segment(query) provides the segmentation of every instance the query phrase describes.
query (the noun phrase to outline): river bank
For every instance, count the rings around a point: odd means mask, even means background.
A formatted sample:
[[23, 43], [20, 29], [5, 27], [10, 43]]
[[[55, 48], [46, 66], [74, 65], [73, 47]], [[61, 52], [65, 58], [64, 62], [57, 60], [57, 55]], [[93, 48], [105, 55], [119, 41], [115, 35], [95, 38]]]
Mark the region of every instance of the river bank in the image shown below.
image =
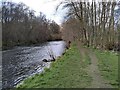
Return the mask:
[[89, 86], [92, 79], [91, 78], [84, 69], [88, 65], [90, 64], [90, 61], [88, 61], [88, 57], [86, 57], [85, 56], [84, 61], [82, 61], [81, 56], [78, 49], [77, 49], [76, 45], [71, 45], [73, 46], [69, 48], [63, 56], [55, 61], [56, 62], [51, 63], [51, 67], [49, 69], [45, 69], [45, 72], [41, 74], [36, 74], [35, 76], [25, 80], [23, 84], [17, 87], [20, 88], [81, 88], [79, 87], [83, 88]]
[[[98, 62], [94, 64], [94, 62], [93, 61], [97, 60], [88, 55], [91, 55], [90, 52], [85, 52], [84, 55], [80, 52], [76, 45], [75, 44], [71, 46], [62, 57], [56, 60], [55, 62], [51, 63], [51, 67], [49, 69], [47, 68], [44, 70], [46, 71], [41, 74], [36, 74], [36, 75], [25, 80], [22, 84], [17, 86], [17, 88], [91, 88], [89, 87], [96, 88], [103, 88], [103, 86], [107, 88], [109, 88], [113, 87], [113, 88], [118, 86], [118, 72], [117, 74], [118, 68], [117, 64], [118, 65], [117, 61], [118, 61], [117, 57], [118, 57], [117, 55], [112, 53], [111, 54], [105, 53], [107, 52], [98, 52], [96, 49], [92, 50], [96, 55], [98, 58]], [[96, 72], [89, 73], [88, 71], [88, 67], [91, 66], [91, 65], [96, 67], [99, 68], [94, 71]], [[98, 70], [100, 71], [98, 77], [95, 75], [93, 74], [97, 72], [95, 71]], [[98, 83], [93, 83], [98, 81], [95, 80], [100, 80], [100, 82]], [[107, 83], [103, 83], [102, 79], [103, 80], [107, 81]], [[107, 59], [107, 63], [106, 60], [104, 63], [104, 59]], [[112, 68], [111, 67], [112, 64], [114, 64]], [[101, 53], [104, 54], [101, 56]], [[93, 59], [95, 60], [90, 60]], [[103, 57], [101, 58], [99, 57]], [[106, 66], [107, 64], [107, 68]], [[104, 71], [103, 69], [104, 67]]]
[[52, 53], [54, 56], [56, 58], [62, 55], [62, 52], [63, 54], [66, 46], [66, 45], [64, 41], [52, 41], [42, 44], [34, 46], [19, 46], [9, 50], [2, 51], [2, 77], [3, 75], [2, 79], [3, 83], [2, 81], [3, 88], [12, 88], [18, 84], [19, 83], [26, 78], [35, 74], [40, 73], [43, 71], [44, 67], [45, 67], [49, 66], [50, 62], [44, 62], [41, 60], [46, 59], [51, 59], [50, 54], [49, 56], [49, 52], [53, 52]]
[[1, 51], [2, 49], [2, 51], [14, 49], [16, 47], [26, 47], [30, 46], [28, 47], [33, 46], [38, 46], [44, 44], [48, 42], [57, 41], [64, 41], [60, 38], [56, 39], [50, 39], [45, 41], [39, 42], [31, 42], [27, 43], [29, 42], [19, 43], [14, 43], [16, 44], [13, 43], [9, 45], [10, 44], [7, 45], [6, 43], [5, 45], [3, 41], [2, 45]]

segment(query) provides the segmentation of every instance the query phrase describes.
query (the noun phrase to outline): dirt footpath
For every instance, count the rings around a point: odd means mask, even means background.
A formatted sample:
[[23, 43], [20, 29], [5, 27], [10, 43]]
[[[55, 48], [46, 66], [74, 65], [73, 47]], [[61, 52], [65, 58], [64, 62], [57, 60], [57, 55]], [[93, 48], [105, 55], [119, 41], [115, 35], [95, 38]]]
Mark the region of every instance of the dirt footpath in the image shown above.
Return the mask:
[[78, 43], [78, 47], [82, 56], [82, 58], [84, 58], [86, 54], [87, 53], [91, 60], [91, 64], [84, 70], [87, 70], [88, 74], [92, 77], [92, 81], [91, 86], [90, 86], [86, 88], [113, 88], [101, 75], [101, 74], [98, 68], [98, 60], [95, 54], [93, 54], [95, 53], [91, 51], [93, 50], [87, 49], [82, 47], [80, 43]]

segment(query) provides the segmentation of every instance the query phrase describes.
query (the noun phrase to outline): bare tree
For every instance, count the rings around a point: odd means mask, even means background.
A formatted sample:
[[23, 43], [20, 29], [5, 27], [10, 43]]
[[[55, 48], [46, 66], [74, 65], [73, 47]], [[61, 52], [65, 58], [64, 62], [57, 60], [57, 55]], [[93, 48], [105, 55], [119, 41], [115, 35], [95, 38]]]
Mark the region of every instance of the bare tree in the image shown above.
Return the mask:
[[[68, 17], [66, 22], [64, 22], [63, 28], [63, 32], [68, 34], [64, 34], [67, 39], [68, 40], [72, 40], [71, 37], [76, 36], [75, 33], [78, 33], [78, 37], [77, 37], [84, 45], [102, 48], [105, 49], [110, 49], [110, 46], [112, 50], [113, 49], [115, 44], [117, 41], [117, 37], [118, 30], [114, 30], [116, 29], [115, 20], [115, 12], [116, 2], [110, 2], [112, 1], [104, 2], [96, 2], [93, 0], [92, 1], [92, 3], [86, 2], [74, 1], [70, 0], [72, 1], [66, 1], [59, 4], [64, 4], [64, 8], [68, 8], [69, 10], [67, 15]], [[74, 20], [75, 20], [74, 23], [71, 21], [71, 17], [73, 21]], [[77, 30], [74, 29], [75, 26], [76, 26]], [[73, 34], [70, 34], [70, 32], [73, 32]], [[71, 30], [71, 28], [73, 29], [75, 30]], [[75, 25], [73, 24], [77, 24]], [[80, 27], [77, 27], [78, 26]]]

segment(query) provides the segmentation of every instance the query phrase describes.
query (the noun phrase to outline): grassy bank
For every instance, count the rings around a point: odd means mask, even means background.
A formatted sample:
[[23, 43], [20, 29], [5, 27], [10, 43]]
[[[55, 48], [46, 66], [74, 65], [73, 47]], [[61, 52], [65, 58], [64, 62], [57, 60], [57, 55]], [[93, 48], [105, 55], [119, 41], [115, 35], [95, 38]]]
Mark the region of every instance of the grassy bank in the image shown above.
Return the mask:
[[[86, 52], [85, 55], [85, 57], [82, 57], [79, 51], [79, 50], [75, 44], [73, 45], [71, 45], [71, 46], [62, 57], [58, 59], [54, 62], [51, 63], [51, 67], [49, 68], [50, 69], [46, 68], [44, 73], [40, 74], [37, 74], [34, 76], [25, 80], [23, 84], [18, 86], [17, 88], [85, 88], [90, 86], [92, 81], [92, 79], [91, 77], [86, 70], [87, 66], [89, 66], [91, 63], [91, 58], [89, 57], [89, 53], [91, 52]], [[94, 49], [93, 49], [99, 61], [97, 62], [99, 63], [98, 66], [102, 76], [103, 76], [103, 78], [110, 82], [108, 83], [114, 86], [112, 87], [117, 87], [118, 85], [118, 55], [109, 51], [102, 51]]]
[[98, 65], [102, 75], [107, 81], [109, 81], [110, 84], [114, 87], [118, 87], [118, 82], [119, 84], [118, 79], [118, 54], [116, 54], [112, 52], [108, 51], [103, 51], [105, 52], [98, 50], [94, 50], [96, 54], [97, 58], [98, 56], [99, 61], [99, 65]]
[[90, 64], [89, 57], [86, 56], [84, 59], [85, 60], [82, 60], [78, 49], [77, 49], [76, 45], [72, 45], [70, 49], [66, 51], [66, 53], [60, 58], [51, 64], [51, 68], [49, 69], [45, 69], [45, 72], [41, 74], [38, 74], [28, 79], [26, 79], [22, 85], [18, 86], [18, 88], [81, 88], [88, 87], [90, 84], [92, 79], [91, 78], [84, 69], [85, 68]]

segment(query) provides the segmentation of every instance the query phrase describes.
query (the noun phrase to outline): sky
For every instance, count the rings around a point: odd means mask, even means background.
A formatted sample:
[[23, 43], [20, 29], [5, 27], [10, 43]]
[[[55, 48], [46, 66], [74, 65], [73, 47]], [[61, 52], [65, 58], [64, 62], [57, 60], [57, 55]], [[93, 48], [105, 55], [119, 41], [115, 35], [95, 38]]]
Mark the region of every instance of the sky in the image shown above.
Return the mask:
[[55, 21], [56, 23], [61, 24], [65, 15], [66, 11], [66, 9], [60, 9], [62, 8], [58, 9], [57, 13], [56, 10], [57, 5], [63, 0], [6, 0], [9, 1], [16, 2], [17, 3], [22, 2], [28, 6], [32, 9], [36, 11], [36, 13], [34, 14], [39, 15], [39, 12], [43, 12], [43, 14], [45, 14], [47, 19], [50, 19]]
[[[65, 14], [67, 11], [66, 9], [62, 9], [62, 7], [58, 9], [57, 13], [56, 10], [56, 8], [58, 4], [62, 1], [66, 1], [64, 0], [2, 0], [4, 1], [8, 1], [17, 2], [15, 3], [23, 2], [24, 3], [32, 9], [36, 11], [36, 13], [34, 14], [39, 15], [39, 12], [43, 12], [46, 16], [47, 19], [50, 19], [55, 21], [56, 23], [61, 24], [64, 18]], [[88, 0], [86, 1], [90, 1], [92, 0]], [[94, 0], [97, 1], [99, 0]], [[77, 0], [73, 0], [75, 1]]]

